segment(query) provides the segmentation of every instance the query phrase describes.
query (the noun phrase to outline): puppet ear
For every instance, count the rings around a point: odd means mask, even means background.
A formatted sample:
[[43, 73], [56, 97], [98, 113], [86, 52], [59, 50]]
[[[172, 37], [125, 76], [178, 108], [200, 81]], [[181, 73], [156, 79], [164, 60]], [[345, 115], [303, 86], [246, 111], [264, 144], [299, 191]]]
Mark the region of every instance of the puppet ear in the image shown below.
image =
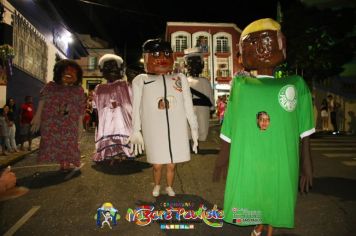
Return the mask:
[[282, 50], [284, 58], [285, 60], [286, 58], [286, 39], [284, 35], [281, 31], [277, 31], [277, 36], [279, 49]]

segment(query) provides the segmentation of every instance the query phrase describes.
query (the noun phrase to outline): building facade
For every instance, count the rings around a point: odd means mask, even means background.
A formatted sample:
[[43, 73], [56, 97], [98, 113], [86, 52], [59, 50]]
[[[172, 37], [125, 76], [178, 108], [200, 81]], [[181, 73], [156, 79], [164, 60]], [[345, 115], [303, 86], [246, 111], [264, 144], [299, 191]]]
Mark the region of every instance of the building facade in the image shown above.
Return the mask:
[[166, 40], [170, 41], [173, 49], [175, 61], [174, 68], [175, 72], [187, 73], [184, 66], [184, 49], [195, 47], [199, 47], [204, 55], [204, 68], [201, 76], [208, 79], [214, 89], [215, 100], [218, 95], [227, 94], [230, 89], [230, 83], [235, 73], [242, 69], [240, 65], [239, 66], [237, 55], [239, 38], [240, 40], [241, 31], [234, 23], [203, 23], [181, 22], [167, 22], [166, 29]]
[[82, 86], [85, 92], [89, 95], [95, 88], [96, 84], [108, 83], [103, 77], [98, 66], [99, 59], [106, 54], [116, 54], [113, 48], [108, 48], [108, 43], [98, 38], [93, 38], [89, 35], [80, 34], [78, 37], [88, 53], [87, 57], [81, 57], [80, 59], [76, 60], [83, 70], [83, 77]]
[[34, 104], [37, 105], [40, 91], [47, 82], [53, 79], [53, 69], [54, 65], [58, 60], [67, 58], [72, 59], [87, 55], [85, 49], [78, 40], [72, 42], [76, 35], [71, 33], [55, 12], [49, 12], [50, 7], [45, 10], [33, 1], [23, 1], [1, 0], [1, 7], [0, 34], [0, 47], [5, 45], [13, 50], [15, 57], [9, 58], [1, 59], [1, 67], [2, 79], [0, 85], [0, 106], [2, 107], [8, 98], [14, 98], [18, 106], [23, 102], [26, 95], [31, 95], [34, 99]]

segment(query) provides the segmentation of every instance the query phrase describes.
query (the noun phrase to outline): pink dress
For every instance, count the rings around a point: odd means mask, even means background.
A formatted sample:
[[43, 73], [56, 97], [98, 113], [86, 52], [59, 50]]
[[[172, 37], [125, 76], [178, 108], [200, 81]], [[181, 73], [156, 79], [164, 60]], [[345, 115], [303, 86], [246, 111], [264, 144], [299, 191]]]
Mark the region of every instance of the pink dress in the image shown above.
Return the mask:
[[95, 138], [96, 152], [92, 159], [97, 162], [107, 159], [119, 158], [123, 159], [128, 158], [134, 158], [134, 155], [130, 151], [130, 146], [125, 143], [132, 130], [132, 96], [131, 88], [126, 81], [118, 80], [108, 84], [101, 84], [96, 86], [93, 96], [93, 108], [97, 108], [99, 122], [96, 131]]
[[78, 141], [79, 129], [78, 130], [80, 116], [84, 113], [85, 107], [85, 98], [83, 89], [79, 86], [69, 86], [59, 85], [52, 81], [45, 85], [41, 92], [41, 100], [45, 101], [41, 117], [41, 138], [39, 154], [39, 161], [56, 161], [60, 163], [64, 162], [68, 162], [78, 166], [80, 165], [80, 153]]

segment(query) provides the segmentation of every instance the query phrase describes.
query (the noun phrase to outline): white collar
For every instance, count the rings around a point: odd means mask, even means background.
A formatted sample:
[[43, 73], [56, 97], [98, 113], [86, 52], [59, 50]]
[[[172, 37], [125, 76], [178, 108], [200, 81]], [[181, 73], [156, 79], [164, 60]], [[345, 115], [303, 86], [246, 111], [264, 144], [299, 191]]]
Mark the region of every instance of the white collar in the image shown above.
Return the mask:
[[268, 75], [258, 75], [255, 77], [260, 78], [274, 78], [274, 76]]

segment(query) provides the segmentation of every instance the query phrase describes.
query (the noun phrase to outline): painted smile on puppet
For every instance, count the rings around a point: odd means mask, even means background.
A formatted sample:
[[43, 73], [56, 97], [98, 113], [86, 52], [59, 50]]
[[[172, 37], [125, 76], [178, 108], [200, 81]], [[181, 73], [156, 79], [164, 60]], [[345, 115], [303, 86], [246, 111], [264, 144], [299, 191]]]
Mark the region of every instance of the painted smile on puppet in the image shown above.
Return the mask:
[[68, 67], [64, 72], [63, 77], [62, 75], [63, 84], [66, 85], [72, 85], [77, 81], [77, 77], [76, 73], [77, 73], [76, 69], [71, 67]]

